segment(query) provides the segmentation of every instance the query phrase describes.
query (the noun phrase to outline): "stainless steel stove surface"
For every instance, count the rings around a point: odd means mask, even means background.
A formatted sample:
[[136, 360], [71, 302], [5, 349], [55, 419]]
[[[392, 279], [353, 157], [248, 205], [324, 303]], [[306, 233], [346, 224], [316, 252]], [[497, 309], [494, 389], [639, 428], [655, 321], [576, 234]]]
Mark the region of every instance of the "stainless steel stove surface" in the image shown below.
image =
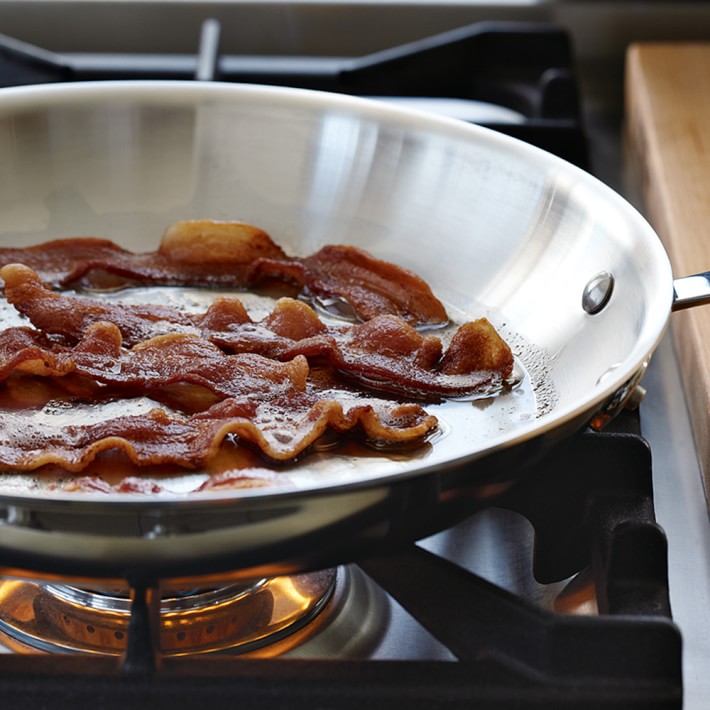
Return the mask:
[[666, 532], [669, 545], [669, 575], [670, 597], [673, 616], [683, 635], [684, 708], [706, 708], [710, 693], [710, 677], [706, 669], [710, 656], [710, 524], [707, 513], [707, 505], [673, 344], [668, 334], [655, 356], [646, 378], [648, 393], [641, 412], [642, 429], [651, 446], [654, 464], [654, 496], [657, 519]]
[[[158, 660], [152, 649], [150, 612], [156, 608], [149, 589], [137, 589], [134, 612], [120, 621], [123, 660], [117, 672], [115, 657], [38, 653], [29, 635], [14, 641], [11, 627], [0, 660], [0, 691], [10, 707], [44, 701], [63, 708], [84, 701], [98, 708], [152, 702], [154, 707], [199, 707], [209, 698], [239, 697], [244, 707], [422, 707], [615, 707], [701, 708], [710, 697], [710, 677], [705, 667], [710, 654], [710, 523], [674, 352], [667, 336], [655, 356], [645, 380], [648, 393], [638, 416], [627, 415], [607, 433], [584, 432], [557, 458], [494, 507], [434, 536], [378, 560], [366, 560], [334, 570], [335, 586], [326, 581], [312, 623], [297, 623], [272, 644], [252, 644], [241, 660], [232, 654]], [[498, 98], [499, 110], [479, 121], [562, 154], [619, 188], [619, 116], [590, 100], [582, 114], [568, 34], [555, 26], [465, 27], [425, 43], [427, 54], [448, 63], [448, 43], [494, 46], [489, 75], [478, 82], [480, 92], [456, 96], [456, 111]], [[273, 81], [282, 69], [297, 85], [316, 76], [316, 88], [347, 89], [368, 95], [393, 96], [392, 83], [380, 80], [372, 67], [381, 60], [409, 99], [433, 98], [440, 110], [456, 91], [420, 88], [406, 66], [411, 57], [419, 67], [421, 46], [409, 45], [358, 62], [330, 57], [288, 65], [268, 59], [217, 55], [218, 28], [207, 25], [199, 57], [169, 59], [167, 71], [235, 78]], [[0, 45], [0, 57], [10, 60], [0, 74], [6, 84], [94, 77], [123, 70], [102, 54], [48, 53], [10, 38]], [[521, 63], [510, 62], [500, 89], [494, 38], [511, 29], [523, 55]], [[528, 71], [541, 46], [559, 49], [544, 83]], [[30, 610], [16, 612], [12, 625], [44, 604], [29, 590]], [[153, 72], [160, 57], [145, 57], [131, 71]], [[14, 580], [0, 595], [19, 599]], [[543, 92], [530, 104], [530, 82]], [[639, 423], [653, 457], [638, 434]], [[596, 442], [611, 441], [611, 453]]]

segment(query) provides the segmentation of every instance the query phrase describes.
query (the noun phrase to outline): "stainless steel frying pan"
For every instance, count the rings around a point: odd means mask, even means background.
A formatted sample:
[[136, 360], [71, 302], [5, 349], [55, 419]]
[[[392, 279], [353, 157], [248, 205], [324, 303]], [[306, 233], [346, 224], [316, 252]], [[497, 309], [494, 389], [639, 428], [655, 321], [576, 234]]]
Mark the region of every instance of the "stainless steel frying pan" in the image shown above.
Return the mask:
[[57, 493], [25, 473], [3, 478], [0, 493], [0, 566], [79, 575], [143, 578], [227, 573], [241, 577], [322, 567], [436, 530], [491, 499], [540, 455], [632, 392], [674, 308], [674, 285], [668, 259], [653, 230], [631, 206], [590, 175], [535, 148], [478, 127], [349, 97], [286, 89], [198, 83], [92, 83], [0, 90], [0, 240], [6, 245], [27, 245], [59, 237], [95, 235], [109, 238], [137, 252], [155, 248], [166, 225], [190, 218], [240, 219], [261, 226], [290, 253], [306, 255], [329, 243], [351, 243], [415, 271], [428, 281], [456, 319], [486, 315], [511, 342], [527, 375], [520, 389], [491, 401], [450, 403], [435, 410], [442, 422], [440, 436], [416, 454], [349, 456], [343, 451], [316, 452], [283, 473], [290, 484], [270, 489], [195, 494], [176, 488], [160, 496]]

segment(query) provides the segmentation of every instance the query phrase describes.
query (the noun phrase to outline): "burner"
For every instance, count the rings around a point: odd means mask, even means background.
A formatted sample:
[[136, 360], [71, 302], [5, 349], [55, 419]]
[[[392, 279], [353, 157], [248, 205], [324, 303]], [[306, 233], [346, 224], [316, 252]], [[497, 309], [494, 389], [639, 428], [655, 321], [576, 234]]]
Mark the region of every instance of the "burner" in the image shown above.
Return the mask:
[[[243, 653], [277, 641], [301, 628], [318, 615], [330, 599], [335, 588], [336, 570], [326, 570], [321, 572], [264, 579], [248, 584], [233, 585], [216, 589], [196, 589], [165, 596], [159, 602], [160, 627], [158, 647], [164, 657], [227, 651]], [[125, 652], [132, 602], [127, 590], [107, 588], [83, 589], [67, 585], [5, 580], [0, 585], [1, 612], [0, 628], [9, 638], [9, 645], [45, 651], [119, 655]]]

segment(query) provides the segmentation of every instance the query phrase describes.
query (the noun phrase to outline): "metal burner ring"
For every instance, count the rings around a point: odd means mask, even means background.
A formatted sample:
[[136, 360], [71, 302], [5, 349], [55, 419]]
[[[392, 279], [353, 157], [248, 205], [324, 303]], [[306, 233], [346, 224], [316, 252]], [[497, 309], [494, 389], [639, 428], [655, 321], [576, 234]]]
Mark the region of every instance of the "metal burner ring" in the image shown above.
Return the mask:
[[[248, 584], [233, 585], [216, 589], [198, 589], [160, 599], [159, 653], [174, 656], [228, 651], [242, 653], [276, 641], [299, 629], [315, 617], [325, 607], [335, 588], [336, 569], [313, 573], [264, 579]], [[127, 589], [84, 589], [66, 585], [4, 580], [0, 584], [0, 629], [15, 641], [43, 651], [119, 655], [125, 650], [130, 616], [131, 600]]]

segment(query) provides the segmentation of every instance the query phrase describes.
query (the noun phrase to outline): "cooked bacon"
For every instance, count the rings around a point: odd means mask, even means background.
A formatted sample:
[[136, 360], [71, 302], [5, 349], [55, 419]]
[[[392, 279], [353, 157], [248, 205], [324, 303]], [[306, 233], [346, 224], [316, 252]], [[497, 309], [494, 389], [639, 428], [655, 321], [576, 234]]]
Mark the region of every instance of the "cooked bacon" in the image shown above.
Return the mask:
[[106, 303], [88, 297], [68, 297], [52, 291], [45, 285], [34, 270], [22, 264], [9, 264], [0, 269], [0, 275], [5, 282], [5, 294], [8, 301], [21, 313], [27, 316], [36, 328], [46, 333], [62, 335], [77, 342], [91, 324], [101, 321], [113, 322], [119, 329], [125, 341], [132, 344], [146, 340], [160, 334], [178, 331], [194, 333], [194, 325], [189, 316], [171, 308], [152, 304], [146, 305], [124, 306]]
[[[513, 357], [511, 350], [485, 318], [460, 326], [445, 352], [440, 338], [422, 334], [399, 317], [389, 315], [376, 317], [364, 323], [350, 326], [326, 326], [309, 306], [295, 299], [280, 298], [271, 313], [260, 322], [252, 321], [242, 303], [236, 298], [217, 298], [203, 315], [190, 316], [164, 306], [104, 304], [93, 299], [63, 296], [48, 289], [33, 270], [14, 263], [1, 269], [7, 299], [39, 329], [74, 340], [83, 338], [89, 327], [104, 321], [112, 321], [128, 345], [150, 339], [151, 346], [146, 353], [154, 354], [159, 342], [165, 347], [166, 360], [171, 358], [180, 372], [191, 372], [190, 360], [203, 361], [208, 354], [205, 339], [233, 353], [253, 353], [282, 361], [302, 357], [332, 366], [372, 388], [422, 396], [463, 396], [499, 388], [512, 373]], [[101, 368], [113, 375], [120, 368], [124, 378], [129, 376], [116, 361], [120, 344], [103, 331], [108, 343], [113, 343], [109, 363]], [[178, 340], [172, 335], [161, 341], [154, 340], [170, 326], [185, 332], [201, 333], [203, 340], [185, 334]], [[139, 362], [144, 350], [138, 349], [132, 353], [132, 362]], [[177, 351], [194, 345], [184, 356]], [[104, 382], [101, 373], [91, 375]], [[198, 384], [195, 374], [188, 381]], [[220, 357], [215, 347], [214, 358]]]
[[205, 424], [212, 441], [221, 441], [229, 434], [236, 434], [241, 441], [249, 442], [274, 461], [284, 461], [295, 458], [319, 439], [329, 428], [340, 434], [360, 428], [366, 440], [377, 445], [388, 446], [405, 445], [421, 440], [437, 426], [437, 420], [416, 404], [410, 403], [395, 404], [389, 401], [353, 396], [349, 398], [345, 393], [339, 393], [337, 398], [324, 398], [316, 392], [307, 392], [296, 397], [282, 398], [266, 402], [233, 398], [217, 403], [204, 412], [194, 415], [192, 420]]
[[[269, 316], [259, 323], [239, 320], [229, 325], [224, 318], [219, 318], [220, 329], [203, 328], [203, 336], [228, 351], [243, 352], [259, 352], [268, 357], [287, 360], [302, 354], [311, 362], [326, 364], [359, 381], [366, 387], [410, 395], [448, 397], [470, 395], [502, 387], [513, 371], [514, 360], [511, 350], [485, 318], [460, 326], [445, 351], [441, 339], [431, 335], [423, 335], [401, 319], [393, 316], [379, 316], [365, 323], [346, 327], [326, 327], [308, 306], [292, 299], [280, 299]], [[212, 306], [201, 323], [209, 325], [214, 312], [225, 306], [223, 302]]]
[[114, 449], [123, 451], [134, 464], [141, 465], [179, 462], [185, 467], [196, 467], [205, 453], [194, 445], [199, 432], [185, 417], [169, 414], [156, 406], [145, 415], [121, 416], [79, 425], [67, 425], [61, 422], [54, 425], [45, 419], [39, 424], [33, 420], [31, 412], [0, 411], [0, 466], [7, 470], [30, 471], [52, 463], [72, 472], [82, 471], [100, 452]]
[[337, 297], [344, 300], [361, 320], [368, 320], [380, 314], [396, 315], [415, 325], [434, 325], [447, 323], [448, 319], [444, 307], [435, 297], [426, 283], [414, 273], [396, 265], [376, 259], [364, 251], [351, 246], [330, 245], [322, 248], [313, 255], [302, 259], [283, 260], [262, 258], [254, 262], [248, 274], [249, 285], [259, 283], [264, 277], [279, 278], [292, 281], [305, 288], [307, 294], [321, 298]]
[[[67, 472], [83, 472], [99, 457], [92, 471], [115, 459], [140, 467], [208, 468], [234, 449], [258, 462], [257, 453], [272, 462], [294, 461], [326, 435], [356, 432], [377, 446], [405, 447], [422, 442], [437, 426], [437, 419], [418, 404], [368, 397], [338, 382], [334, 373], [344, 373], [363, 385], [410, 396], [457, 396], [482, 393], [501, 386], [513, 371], [512, 352], [485, 318], [460, 326], [446, 347], [439, 337], [422, 334], [413, 325], [448, 323], [444, 309], [420, 277], [351, 247], [328, 246], [306, 258], [289, 257], [264, 232], [246, 224], [205, 221], [181, 222], [168, 229], [157, 252], [136, 255], [102, 239], [69, 239], [20, 250], [0, 249], [0, 272], [8, 301], [37, 328], [16, 327], [0, 332], [0, 336], [0, 469], [26, 471], [57, 466]], [[104, 299], [57, 294], [45, 285], [105, 286], [113, 277], [158, 284], [248, 287], [272, 278], [297, 284], [311, 297], [344, 299], [364, 321], [353, 325], [327, 325], [302, 301], [284, 298], [261, 321], [254, 321], [238, 298], [217, 298], [205, 313], [194, 315], [164, 306], [116, 304]], [[162, 486], [146, 477], [130, 475], [112, 486], [96, 475], [73, 479], [76, 489], [159, 494]], [[269, 479], [234, 469], [205, 483], [203, 490], [267, 484]]]
[[292, 392], [305, 390], [309, 368], [305, 358], [299, 355], [285, 364], [253, 354], [226, 355], [217, 347], [195, 336], [177, 334], [157, 337], [139, 344], [129, 351], [123, 349], [120, 331], [114, 324], [100, 322], [90, 326], [81, 342], [72, 349], [47, 342], [41, 334], [22, 328], [9, 329], [0, 334], [0, 381], [15, 372], [54, 377], [75, 373], [104, 384], [155, 394], [156, 390], [178, 384], [189, 384], [202, 387], [222, 397], [248, 396], [261, 400]]
[[62, 376], [72, 371], [72, 365], [63, 359], [62, 354], [65, 349], [60, 345], [50, 340], [44, 333], [26, 327], [14, 327], [0, 332], [0, 380], [5, 380], [15, 372], [46, 376]]
[[436, 426], [436, 419], [414, 404], [399, 404], [373, 399], [322, 399], [314, 392], [275, 398], [271, 401], [259, 402], [252, 398], [222, 400], [204, 412], [188, 416], [154, 407], [147, 412], [123, 416], [109, 416], [84, 424], [51, 423], [51, 417], [44, 417], [40, 426], [32, 419], [33, 413], [0, 410], [0, 466], [8, 470], [27, 471], [53, 464], [72, 472], [83, 471], [101, 452], [120, 451], [136, 466], [177, 465], [188, 468], [201, 467], [215, 455], [226, 438], [235, 435], [238, 441], [254, 447], [271, 460], [285, 462], [298, 457], [329, 428], [341, 433], [360, 428], [367, 439], [377, 444], [404, 445], [421, 440]]
[[0, 264], [23, 263], [38, 272], [43, 280], [55, 287], [66, 287], [81, 282], [86, 285], [103, 287], [104, 272], [127, 279], [157, 284], [169, 284], [213, 286], [246, 286], [247, 270], [259, 258], [286, 258], [284, 253], [263, 230], [244, 223], [201, 220], [180, 222], [166, 230], [160, 247], [157, 251], [138, 254], [126, 250], [109, 240], [91, 237], [59, 239], [26, 248], [0, 247]]
[[226, 355], [217, 347], [197, 336], [178, 334], [159, 336], [140, 343], [129, 350], [123, 350], [120, 330], [113, 324], [99, 322], [89, 327], [84, 338], [67, 356], [74, 364], [74, 371], [104, 384], [138, 389], [150, 394], [156, 390], [170, 385], [183, 384], [197, 385], [223, 397], [250, 397], [256, 400], [272, 399], [276, 396], [305, 391], [309, 367], [304, 356], [298, 356], [287, 362], [279, 362], [251, 353]]
[[25, 248], [0, 248], [0, 265], [22, 263], [36, 271], [42, 280], [56, 288], [77, 284], [103, 286], [105, 274], [152, 284], [170, 284], [250, 288], [268, 278], [294, 283], [313, 296], [346, 300], [360, 319], [366, 320], [383, 313], [398, 315], [413, 324], [446, 324], [448, 319], [444, 308], [424, 280], [406, 269], [378, 259], [355, 247], [343, 246], [327, 246], [311, 256], [301, 258], [289, 256], [262, 230], [244, 223], [205, 220], [179, 222], [166, 229], [158, 251], [140, 254], [130, 252], [107, 240], [94, 238], [63, 239]]
[[[263, 468], [250, 468], [248, 469], [232, 469], [210, 475], [206, 480], [189, 492], [199, 492], [272, 487], [281, 487], [289, 484], [288, 476]], [[61, 483], [50, 486], [51, 489], [69, 492], [130, 493], [137, 493], [145, 495], [153, 495], [170, 490], [169, 486], [162, 485], [153, 479], [134, 476], [128, 476], [122, 479], [117, 483], [111, 484], [99, 475], [86, 475], [69, 479]]]

